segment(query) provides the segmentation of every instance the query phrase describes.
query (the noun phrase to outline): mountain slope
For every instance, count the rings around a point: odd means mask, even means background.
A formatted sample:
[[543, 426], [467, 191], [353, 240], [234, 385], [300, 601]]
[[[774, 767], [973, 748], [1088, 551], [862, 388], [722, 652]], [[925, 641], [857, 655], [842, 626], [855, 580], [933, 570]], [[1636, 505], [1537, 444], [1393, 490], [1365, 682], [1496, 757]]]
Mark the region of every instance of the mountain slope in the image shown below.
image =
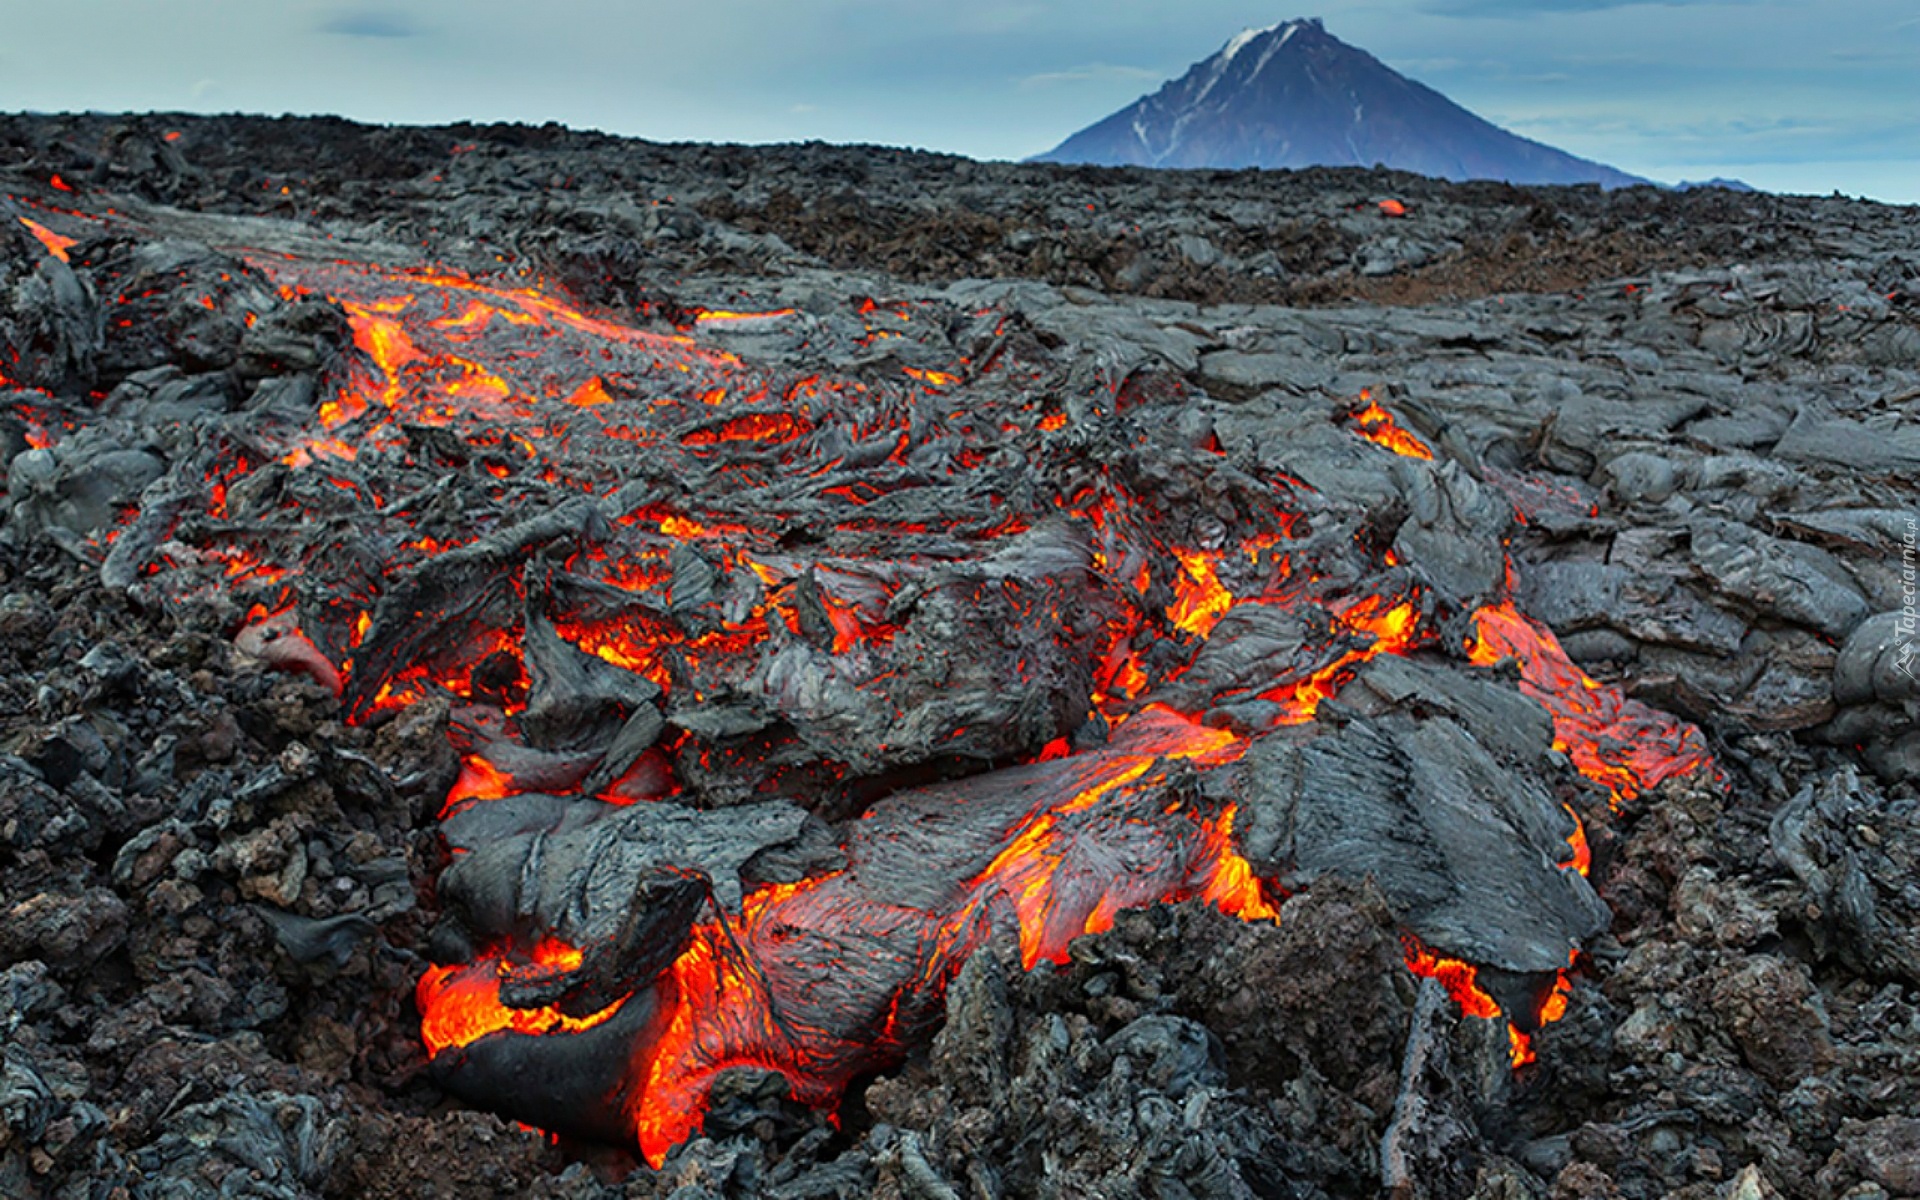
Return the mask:
[[1645, 181], [1507, 132], [1327, 33], [1318, 18], [1240, 32], [1218, 52], [1152, 94], [1074, 135], [1035, 161], [1169, 167], [1268, 168], [1377, 164], [1452, 180], [1487, 179], [1546, 184], [1596, 182], [1611, 188]]

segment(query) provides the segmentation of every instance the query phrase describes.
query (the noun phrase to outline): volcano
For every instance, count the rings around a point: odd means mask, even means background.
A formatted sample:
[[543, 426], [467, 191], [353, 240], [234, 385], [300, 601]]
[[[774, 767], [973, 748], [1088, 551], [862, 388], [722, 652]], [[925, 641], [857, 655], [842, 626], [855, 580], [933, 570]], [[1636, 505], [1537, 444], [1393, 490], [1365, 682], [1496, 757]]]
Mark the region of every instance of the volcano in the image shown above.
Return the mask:
[[1519, 184], [1597, 183], [1613, 189], [1647, 181], [1502, 130], [1426, 86], [1400, 75], [1371, 55], [1330, 35], [1317, 18], [1246, 30], [1156, 92], [1073, 135], [1034, 161], [1178, 168], [1289, 168], [1379, 165], [1448, 180], [1497, 180]]

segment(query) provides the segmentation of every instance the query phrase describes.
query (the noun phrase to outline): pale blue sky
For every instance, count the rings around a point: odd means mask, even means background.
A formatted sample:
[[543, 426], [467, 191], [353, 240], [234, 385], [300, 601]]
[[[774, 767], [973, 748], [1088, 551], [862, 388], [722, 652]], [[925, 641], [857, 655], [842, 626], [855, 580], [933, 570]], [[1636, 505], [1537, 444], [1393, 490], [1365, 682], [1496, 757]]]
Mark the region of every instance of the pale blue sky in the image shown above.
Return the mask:
[[0, 0], [0, 109], [330, 112], [372, 122], [550, 121], [663, 140], [781, 141], [813, 138], [911, 145], [987, 158], [1020, 158], [1044, 150], [1210, 54], [1240, 28], [1321, 15], [1329, 31], [1513, 131], [1663, 182], [1731, 175], [1774, 190], [1857, 195], [1920, 204], [1920, 0], [1308, 0], [1305, 8], [1263, 0], [576, 0], [388, 0]]

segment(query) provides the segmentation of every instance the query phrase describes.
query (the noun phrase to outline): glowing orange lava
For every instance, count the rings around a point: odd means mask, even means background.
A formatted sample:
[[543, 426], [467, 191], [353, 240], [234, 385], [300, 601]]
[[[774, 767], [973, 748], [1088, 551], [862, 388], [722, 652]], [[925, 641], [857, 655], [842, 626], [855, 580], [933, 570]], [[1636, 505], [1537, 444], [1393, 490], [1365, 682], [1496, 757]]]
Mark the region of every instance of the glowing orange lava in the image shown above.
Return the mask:
[[1504, 602], [1482, 608], [1475, 613], [1477, 636], [1468, 649], [1471, 661], [1482, 666], [1511, 659], [1519, 666], [1521, 690], [1543, 705], [1554, 719], [1555, 748], [1568, 755], [1582, 774], [1609, 790], [1615, 808], [1662, 781], [1696, 771], [1711, 760], [1699, 729], [1624, 696], [1617, 688], [1597, 682], [1572, 663], [1551, 631]]
[[530, 1035], [581, 1032], [603, 1023], [620, 1010], [625, 998], [581, 1019], [567, 1016], [554, 1008], [512, 1009], [499, 1002], [500, 983], [519, 969], [575, 969], [583, 959], [580, 951], [549, 938], [538, 943], [526, 960], [517, 964], [504, 953], [489, 954], [471, 964], [429, 968], [416, 987], [416, 1002], [422, 1014], [422, 1037], [431, 1057], [449, 1048], [467, 1045], [489, 1034], [507, 1031]]
[[1400, 427], [1391, 413], [1374, 401], [1369, 391], [1362, 390], [1361, 399], [1368, 401], [1366, 408], [1355, 414], [1354, 419], [1361, 436], [1402, 456], [1430, 460], [1434, 457], [1431, 448], [1418, 438]]
[[1350, 632], [1369, 638], [1302, 682], [1283, 685], [1263, 694], [1262, 698], [1283, 705], [1283, 715], [1276, 720], [1280, 724], [1301, 724], [1315, 717], [1320, 703], [1334, 695], [1359, 665], [1385, 653], [1406, 654], [1422, 636], [1416, 608], [1411, 600], [1391, 601], [1383, 596], [1364, 599], [1337, 616], [1338, 623]]
[[77, 243], [77, 239], [58, 234], [38, 222], [25, 217], [19, 217], [20, 222], [43, 244], [49, 254], [63, 263], [69, 262], [69, 249]]
[[501, 771], [491, 763], [476, 755], [468, 755], [463, 759], [461, 774], [446, 796], [441, 812], [443, 818], [461, 810], [476, 801], [502, 798], [514, 794], [515, 785], [511, 776]]
[[1208, 857], [1213, 866], [1207, 873], [1207, 885], [1198, 898], [1228, 914], [1248, 920], [1279, 920], [1280, 910], [1269, 898], [1250, 863], [1233, 848], [1233, 829], [1238, 807], [1230, 804], [1208, 828]]
[[1172, 552], [1181, 564], [1182, 572], [1176, 582], [1177, 599], [1167, 612], [1168, 619], [1177, 627], [1195, 636], [1204, 638], [1234, 601], [1234, 596], [1218, 580], [1213, 562], [1203, 552], [1177, 549]]
[[[988, 912], [1009, 902], [1017, 921], [1023, 962], [1063, 961], [1072, 938], [1109, 927], [1117, 912], [1162, 898], [1197, 898], [1247, 919], [1275, 919], [1278, 913], [1246, 862], [1232, 848], [1233, 807], [1211, 816], [1166, 810], [1165, 864], [1149, 874], [1103, 872], [1090, 878], [1079, 857], [1088, 848], [1072, 827], [1098, 821], [1106, 805], [1124, 792], [1140, 797], [1161, 795], [1156, 777], [1181, 760], [1206, 767], [1237, 760], [1246, 743], [1229, 731], [1205, 727], [1159, 705], [1139, 713], [1116, 749], [1030, 768], [1069, 772], [1070, 791], [1036, 807], [1005, 849], [973, 880], [964, 882], [952, 912], [944, 915], [885, 907], [853, 891], [842, 873], [760, 888], [746, 895], [737, 918], [698, 924], [687, 948], [651, 989], [657, 1012], [637, 1046], [629, 1115], [641, 1152], [655, 1165], [699, 1127], [712, 1077], [728, 1067], [751, 1065], [783, 1073], [801, 1103], [831, 1105], [853, 1075], [897, 1058], [908, 1037], [937, 1014], [937, 1006], [910, 1018], [899, 1007], [909, 1000], [922, 1004], [988, 934]], [[811, 987], [809, 972], [834, 969], [794, 958], [795, 938], [914, 928], [926, 949], [920, 975], [879, 1012], [879, 1035], [851, 1040], [782, 1017]], [[521, 965], [498, 951], [466, 966], [430, 970], [417, 993], [432, 1054], [505, 1030], [527, 1033], [575, 1032], [605, 1021], [620, 1005], [576, 1021], [551, 1009], [511, 1010], [498, 1003], [501, 980], [538, 962], [569, 962], [550, 946]], [[1054, 885], [1071, 876], [1078, 883], [1064, 892]]]
[[[1052, 398], [981, 415], [962, 389], [989, 367], [901, 368], [909, 379], [754, 381], [733, 356], [685, 337], [639, 331], [535, 289], [492, 286], [447, 271], [383, 271], [347, 263], [262, 263], [287, 297], [325, 295], [346, 312], [355, 350], [318, 409], [319, 426], [268, 443], [266, 461], [336, 503], [349, 492], [380, 518], [389, 575], [399, 581], [563, 496], [591, 508], [501, 583], [494, 607], [431, 627], [443, 640], [382, 661], [377, 652], [392, 632], [394, 591], [336, 596], [331, 614], [337, 674], [364, 692], [351, 716], [366, 721], [429, 698], [485, 706], [510, 737], [531, 689], [521, 641], [547, 599], [553, 632], [580, 651], [698, 699], [713, 669], [770, 646], [832, 661], [850, 676], [910, 638], [898, 625], [922, 574], [979, 570], [976, 598], [1005, 582], [987, 567], [998, 540], [1045, 528], [990, 472], [1000, 441], [1041, 455], [1069, 421]], [[633, 1048], [625, 1095], [635, 1140], [652, 1163], [699, 1128], [714, 1074], [744, 1064], [782, 1073], [805, 1104], [832, 1105], [852, 1079], [894, 1061], [939, 1018], [941, 988], [999, 924], [1016, 936], [1025, 965], [1063, 961], [1074, 938], [1105, 929], [1128, 907], [1195, 898], [1246, 920], [1278, 920], [1280, 900], [1236, 849], [1237, 807], [1187, 783], [1197, 773], [1228, 766], [1271, 729], [1216, 728], [1161, 702], [1235, 606], [1312, 606], [1317, 638], [1311, 672], [1241, 688], [1275, 707], [1274, 726], [1304, 725], [1372, 658], [1432, 651], [1450, 614], [1380, 551], [1366, 561], [1392, 589], [1323, 580], [1289, 540], [1310, 515], [1287, 510], [1285, 479], [1239, 540], [1200, 530], [1156, 531], [1152, 503], [1103, 474], [1050, 501], [1075, 540], [1068, 568], [1104, 592], [1074, 636], [1086, 657], [1067, 711], [1091, 713], [1086, 729], [1062, 724], [1024, 766], [994, 762], [990, 788], [1024, 788], [934, 912], [890, 906], [861, 891], [846, 871], [750, 890], [731, 914], [707, 913], [647, 999], [653, 1014]], [[1517, 662], [1522, 689], [1552, 713], [1557, 746], [1619, 802], [1708, 761], [1700, 733], [1591, 679], [1570, 662], [1552, 634], [1503, 601], [1475, 612], [1472, 663]], [[432, 1056], [495, 1034], [577, 1035], [607, 1022], [632, 996], [585, 1017], [502, 1005], [501, 985], [581, 969], [581, 950], [533, 932], [458, 966], [431, 968], [417, 985], [423, 1038]], [[794, 1017], [868, 934], [917, 948], [911, 977], [833, 1033]], [[232, 585], [282, 584], [286, 634], [262, 646], [324, 682], [333, 665], [298, 627], [286, 571], [263, 550], [236, 545], [199, 552], [198, 565]], [[438, 500], [366, 497], [365, 465], [399, 459], [437, 479], [459, 473], [494, 506], [483, 520], [454, 524]], [[681, 789], [674, 770], [707, 750], [684, 730], [602, 792], [610, 803], [648, 803]], [[443, 816], [525, 791], [477, 736], [445, 801]], [[1469, 1016], [1505, 1020], [1474, 967], [1408, 941], [1408, 968], [1439, 980]], [[728, 508], [716, 493], [777, 483], [839, 505], [838, 525], [802, 529], [792, 514]], [[1434, 451], [1364, 392], [1353, 430], [1398, 455], [1432, 460]], [[900, 519], [892, 490], [974, 483], [954, 512], [921, 525]], [[1533, 1060], [1528, 1030], [1561, 1015], [1570, 986], [1564, 970], [1538, 1014], [1508, 1025], [1515, 1066]], [[730, 599], [683, 627], [674, 605], [706, 580]], [[689, 328], [753, 327], [791, 313], [700, 312]], [[1586, 874], [1592, 855], [1576, 815], [1567, 868]], [[211, 482], [212, 513], [225, 523], [233, 472]], [[25, 220], [53, 256], [75, 243]], [[702, 493], [677, 482], [704, 470], [724, 482]], [[559, 453], [582, 442], [612, 448], [610, 457]], [[835, 944], [810, 958], [794, 947], [804, 939]], [[565, 609], [563, 586], [599, 605]], [[975, 420], [994, 437], [964, 445]], [[938, 794], [962, 806], [967, 783]], [[829, 554], [795, 549], [840, 538]], [[1169, 545], [1173, 535], [1215, 548]]]
[[594, 376], [567, 397], [567, 403], [580, 407], [592, 407], [612, 402], [612, 398], [605, 388], [603, 380], [598, 376]]
[[[852, 902], [837, 875], [762, 889], [747, 897], [731, 940], [715, 927], [703, 927], [658, 988], [663, 1014], [645, 1052], [644, 1085], [637, 1089], [631, 1114], [640, 1148], [654, 1165], [698, 1128], [711, 1077], [728, 1066], [753, 1065], [785, 1073], [801, 1103], [831, 1104], [858, 1067], [894, 1058], [903, 1043], [896, 1005], [873, 1045], [851, 1046], [817, 1030], [783, 1028], [776, 1016], [785, 971], [757, 970], [753, 961], [775, 962], [788, 932], [818, 925], [818, 914]], [[990, 903], [1011, 901], [1017, 916], [1023, 962], [1063, 961], [1072, 938], [1109, 927], [1116, 912], [1166, 896], [1201, 898], [1252, 920], [1277, 916], [1244, 860], [1230, 849], [1231, 808], [1210, 822], [1192, 818], [1184, 865], [1169, 863], [1170, 875], [1152, 881], [1115, 875], [1068, 895], [1055, 890], [1063, 856], [1075, 850], [1064, 826], [1174, 760], [1216, 765], [1236, 758], [1245, 745], [1230, 732], [1206, 728], [1163, 708], [1154, 708], [1131, 725], [1124, 752], [1094, 755], [1078, 763], [1078, 785], [1065, 798], [1036, 812], [1007, 848], [969, 886], [969, 895], [930, 932], [935, 950], [923, 970], [941, 979], [952, 974], [985, 934], [984, 915]], [[871, 900], [859, 902], [865, 917], [846, 911], [838, 918], [851, 926], [925, 922], [928, 915], [896, 909], [874, 917]]]
[[784, 412], [751, 414], [731, 419], [716, 428], [697, 430], [683, 436], [681, 440], [683, 445], [699, 447], [713, 446], [723, 442], [777, 442], [788, 441], [810, 432], [811, 426], [803, 419]]
[[702, 325], [746, 324], [771, 322], [794, 314], [795, 310], [791, 308], [762, 311], [742, 311], [708, 310], [700, 312], [696, 318], [696, 323]]
[[[1103, 616], [1090, 703], [1113, 733], [1108, 747], [1075, 754], [1064, 737], [1012, 774], [1041, 771], [1050, 786], [939, 913], [887, 908], [835, 873], [749, 892], [736, 914], [701, 920], [676, 962], [649, 986], [653, 1011], [629, 1069], [628, 1114], [636, 1141], [652, 1163], [699, 1128], [713, 1075], [746, 1064], [782, 1073], [801, 1102], [830, 1106], [855, 1076], [895, 1060], [938, 1014], [939, 989], [1005, 913], [1027, 965], [1063, 960], [1074, 938], [1108, 928], [1121, 910], [1162, 900], [1198, 899], [1247, 920], [1277, 920], [1277, 900], [1235, 848], [1235, 807], [1189, 810], [1175, 776], [1237, 761], [1251, 742], [1152, 701], [1180, 667], [1146, 652], [1177, 629], [1191, 654], [1235, 605], [1292, 605], [1312, 595], [1313, 576], [1295, 578], [1285, 545], [1299, 517], [1277, 510], [1259, 532], [1211, 551], [1141, 539], [1134, 499], [1106, 481], [1061, 502], [1061, 510], [1090, 530], [1096, 571], [1131, 606]], [[869, 473], [820, 485], [851, 514], [841, 529], [932, 536], [941, 531], [880, 520], [884, 471], [919, 472], [916, 437], [937, 438], [850, 386], [812, 377], [771, 392], [742, 380], [731, 355], [591, 316], [536, 291], [491, 287], [443, 272], [384, 274], [335, 266], [294, 281], [342, 299], [358, 353], [345, 385], [321, 406], [325, 433], [276, 450], [290, 467], [306, 470], [372, 450], [441, 454], [505, 487], [572, 437], [600, 437], [690, 458], [754, 481], [758, 463], [798, 464], [797, 453], [824, 441], [830, 413], [815, 400], [833, 390], [861, 420], [833, 432], [840, 444], [879, 445]], [[654, 499], [607, 517], [632, 540], [622, 551], [581, 548], [567, 568], [636, 599], [604, 616], [555, 615], [554, 631], [581, 650], [672, 689], [690, 671], [802, 634], [801, 591], [830, 638], [815, 645], [840, 657], [887, 645], [899, 632], [888, 620], [891, 585], [862, 592], [831, 571], [783, 556], [774, 540], [734, 519]], [[1637, 749], [1636, 736], [1659, 722], [1571, 667], [1550, 635], [1504, 605], [1480, 610], [1472, 661], [1519, 660], [1524, 688], [1554, 712], [1556, 735], [1577, 764], [1620, 796], [1705, 761], [1696, 739], [1674, 731], [1666, 754]], [[432, 968], [418, 985], [430, 1054], [498, 1033], [575, 1034], [605, 1023], [626, 1001], [579, 1019], [552, 1009], [509, 1010], [499, 1002], [501, 983], [521, 972], [575, 970], [580, 952], [547, 939], [522, 952], [502, 945], [464, 966]], [[1429, 600], [1417, 591], [1320, 599], [1336, 639], [1311, 675], [1264, 691], [1280, 725], [1304, 724], [1372, 658], [1430, 645]], [[892, 932], [925, 949], [913, 978], [845, 1038], [793, 1020], [824, 961], [799, 957], [792, 940]], [[518, 634], [499, 629], [381, 681], [368, 712], [391, 710], [437, 693], [471, 701], [477, 664], [495, 654], [519, 655]], [[697, 546], [705, 560], [758, 581], [758, 590], [723, 619], [690, 634], [668, 620], [682, 548]], [[1472, 966], [1410, 944], [1409, 968], [1440, 980], [1470, 1016], [1503, 1019]], [[516, 781], [480, 754], [467, 754], [445, 812], [515, 794]], [[1434, 452], [1364, 393], [1355, 431], [1402, 456], [1431, 460]], [[554, 374], [537, 367], [539, 347], [554, 338], [578, 338], [591, 373]], [[1565, 1009], [1565, 978], [1538, 1015], [1509, 1027], [1515, 1065], [1532, 1060], [1528, 1029]], [[1094, 849], [1130, 804], [1140, 815], [1121, 824], [1137, 855], [1121, 870]], [[632, 795], [608, 794], [618, 804], [676, 789], [667, 757], [656, 755]], [[1061, 430], [1068, 419], [1059, 411], [994, 424], [1012, 437]], [[905, 368], [922, 396], [964, 384], [963, 372]], [[978, 523], [1002, 538], [1029, 527], [1028, 518], [1010, 510]], [[775, 313], [701, 313], [697, 327], [776, 320]], [[643, 354], [650, 375], [604, 363], [614, 345]], [[452, 551], [452, 543], [421, 534], [405, 544], [426, 557]], [[1576, 820], [1569, 868], [1586, 872], [1590, 857]], [[365, 611], [353, 617], [352, 646], [370, 635]], [[983, 454], [954, 457], [958, 470], [980, 466]], [[604, 496], [607, 480], [585, 479], [581, 490]], [[422, 441], [423, 426], [453, 440]], [[942, 419], [968, 420], [964, 405]]]

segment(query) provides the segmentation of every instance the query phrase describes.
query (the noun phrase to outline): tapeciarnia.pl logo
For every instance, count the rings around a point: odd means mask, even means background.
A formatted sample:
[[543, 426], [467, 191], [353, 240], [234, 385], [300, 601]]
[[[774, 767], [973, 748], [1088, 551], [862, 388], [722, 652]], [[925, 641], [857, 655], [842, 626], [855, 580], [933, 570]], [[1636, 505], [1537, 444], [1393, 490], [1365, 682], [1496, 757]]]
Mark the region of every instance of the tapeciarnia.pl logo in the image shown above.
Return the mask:
[[1920, 633], [1920, 583], [1916, 580], [1920, 572], [1920, 523], [1920, 516], [1909, 515], [1907, 519], [1901, 566], [1902, 605], [1896, 627], [1896, 668], [1912, 679], [1920, 677], [1920, 639], [1916, 639], [1916, 633]]

